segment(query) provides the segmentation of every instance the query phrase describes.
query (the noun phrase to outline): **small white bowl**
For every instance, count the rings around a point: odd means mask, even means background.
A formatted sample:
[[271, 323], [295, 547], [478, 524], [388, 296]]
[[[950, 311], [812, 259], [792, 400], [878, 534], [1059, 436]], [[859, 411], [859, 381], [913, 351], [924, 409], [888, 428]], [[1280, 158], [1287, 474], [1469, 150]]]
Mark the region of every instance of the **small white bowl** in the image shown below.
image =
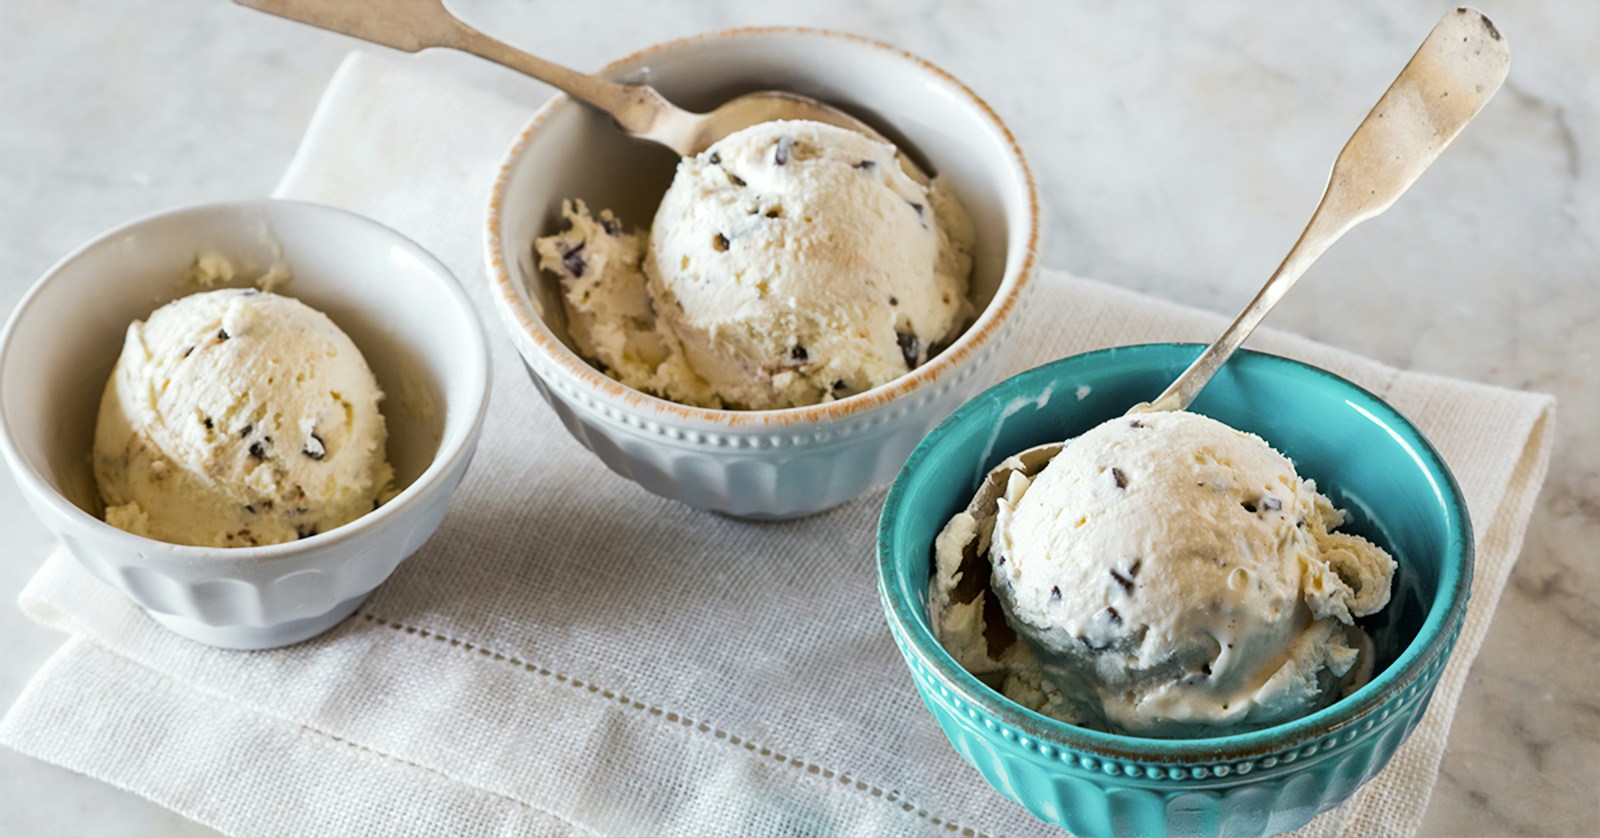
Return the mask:
[[[447, 269], [420, 246], [374, 221], [330, 207], [289, 201], [255, 200], [194, 206], [155, 213], [106, 233], [74, 251], [48, 270], [17, 306], [0, 337], [0, 449], [32, 509], [72, 555], [97, 577], [123, 590], [158, 622], [185, 637], [223, 648], [256, 649], [288, 645], [321, 633], [351, 614], [403, 559], [425, 543], [440, 522], [475, 450], [488, 402], [489, 366], [485, 333], [466, 295]], [[104, 523], [90, 465], [97, 405], [129, 324], [172, 300], [201, 289], [181, 281], [201, 248], [265, 269], [279, 259], [293, 271], [293, 279], [279, 290], [328, 314], [359, 346], [387, 396], [381, 407], [389, 429], [388, 452], [400, 491], [390, 502], [351, 523], [296, 542], [254, 548], [207, 548], [169, 544], [129, 534]]]
[[575, 352], [566, 333], [558, 280], [536, 270], [533, 241], [558, 229], [562, 198], [583, 198], [593, 209], [611, 208], [629, 225], [647, 228], [675, 170], [676, 154], [627, 137], [606, 116], [559, 95], [539, 110], [506, 153], [487, 214], [486, 255], [498, 310], [538, 389], [575, 437], [613, 469], [650, 491], [701, 508], [749, 518], [788, 518], [822, 511], [890, 481], [918, 441], [937, 422], [996, 377], [1028, 281], [1035, 269], [1038, 214], [1035, 186], [1021, 152], [1006, 126], [980, 98], [945, 72], [903, 51], [862, 38], [825, 31], [787, 28], [735, 30], [665, 43], [614, 62], [600, 74], [617, 80], [650, 82], [677, 104], [703, 112], [741, 93], [773, 87], [813, 95], [869, 120], [903, 144], [908, 141], [954, 189], [973, 217], [978, 231], [972, 293], [981, 315], [950, 348], [894, 382], [836, 402], [800, 408], [766, 411], [707, 410], [669, 402], [623, 386], [592, 367]]

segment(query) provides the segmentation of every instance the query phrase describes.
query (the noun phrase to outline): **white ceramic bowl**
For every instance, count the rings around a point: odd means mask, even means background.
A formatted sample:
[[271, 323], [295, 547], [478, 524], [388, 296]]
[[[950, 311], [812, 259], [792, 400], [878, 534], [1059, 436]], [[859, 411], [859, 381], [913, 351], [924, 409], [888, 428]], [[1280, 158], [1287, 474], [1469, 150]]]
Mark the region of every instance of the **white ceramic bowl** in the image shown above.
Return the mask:
[[[165, 627], [199, 642], [230, 648], [269, 648], [308, 639], [343, 619], [437, 528], [474, 452], [488, 401], [489, 365], [484, 332], [463, 290], [445, 267], [413, 242], [374, 221], [333, 208], [299, 202], [256, 200], [188, 207], [156, 213], [104, 234], [62, 259], [43, 276], [17, 306], [0, 337], [0, 449], [34, 512], [73, 556], [100, 579], [119, 587]], [[401, 492], [383, 507], [346, 525], [300, 541], [255, 548], [204, 548], [169, 544], [125, 533], [103, 522], [90, 465], [97, 405], [129, 324], [169, 301], [198, 289], [180, 281], [201, 248], [219, 251], [239, 263], [271, 265], [280, 252], [295, 278], [280, 290], [328, 314], [359, 346], [384, 390], [389, 454]]]
[[558, 229], [562, 198], [583, 198], [593, 209], [613, 208], [628, 225], [647, 227], [675, 169], [676, 155], [663, 148], [627, 138], [607, 117], [559, 95], [540, 109], [509, 149], [495, 185], [487, 218], [486, 253], [497, 308], [535, 383], [570, 432], [614, 470], [659, 495], [745, 518], [788, 518], [822, 511], [890, 481], [927, 429], [996, 377], [1027, 281], [1035, 270], [1038, 211], [1034, 185], [1020, 150], [1004, 124], [975, 94], [938, 68], [903, 51], [853, 36], [805, 29], [743, 29], [669, 42], [614, 62], [601, 73], [616, 80], [647, 80], [677, 104], [705, 111], [740, 93], [767, 88], [794, 90], [840, 105], [914, 147], [954, 189], [975, 220], [978, 231], [972, 293], [981, 315], [953, 345], [926, 364], [892, 383], [833, 403], [767, 412], [710, 410], [672, 403], [623, 386], [593, 368], [574, 351], [566, 334], [558, 280], [535, 269], [533, 240]]

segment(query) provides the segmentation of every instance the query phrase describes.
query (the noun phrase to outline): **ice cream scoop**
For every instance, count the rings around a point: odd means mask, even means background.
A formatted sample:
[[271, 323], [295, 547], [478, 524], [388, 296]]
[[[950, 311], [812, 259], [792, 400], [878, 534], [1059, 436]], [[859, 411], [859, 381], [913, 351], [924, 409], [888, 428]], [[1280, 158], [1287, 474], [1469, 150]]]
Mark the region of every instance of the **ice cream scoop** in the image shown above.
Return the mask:
[[841, 398], [885, 384], [923, 363], [956, 337], [973, 315], [968, 289], [974, 233], [966, 211], [939, 183], [920, 185], [895, 166], [892, 147], [850, 130], [815, 122], [780, 120], [734, 133], [702, 154], [683, 159], [658, 209], [648, 237], [629, 231], [608, 211], [594, 217], [581, 203], [565, 207], [566, 229], [536, 242], [540, 265], [561, 278], [570, 334], [579, 352], [631, 387], [687, 404], [742, 409], [781, 409]]
[[[1180, 411], [1112, 419], [1081, 435], [1036, 474], [1012, 473], [990, 530], [977, 530], [964, 514], [941, 534], [932, 601], [941, 636], [976, 673], [1004, 672], [1012, 696], [1060, 719], [1120, 732], [1155, 736], [1206, 735], [1260, 727], [1313, 711], [1367, 680], [1372, 667], [1371, 642], [1354, 621], [1387, 605], [1395, 562], [1384, 550], [1357, 536], [1334, 532], [1345, 516], [1266, 441], [1203, 416]], [[952, 612], [980, 612], [993, 596], [1007, 627], [1026, 642], [1022, 649], [975, 641], [995, 615], [947, 619]], [[967, 572], [989, 583], [975, 594], [955, 590]], [[968, 556], [981, 553], [989, 562], [961, 565]]]
[[386, 425], [378, 405], [384, 396], [359, 349], [327, 316], [292, 298], [249, 288], [196, 293], [168, 304], [128, 328], [122, 352], [102, 394], [94, 445], [94, 472], [109, 523], [133, 533], [176, 544], [222, 547], [267, 545], [308, 537], [344, 524], [376, 508], [389, 491], [393, 473], [385, 455]]
[[906, 177], [893, 163], [893, 148], [859, 133], [816, 122], [781, 121], [762, 124], [731, 135], [704, 154], [683, 161], [654, 218], [647, 271], [658, 314], [679, 341], [690, 364], [726, 404], [759, 409], [799, 406], [859, 392], [883, 384], [922, 364], [972, 316], [967, 294], [972, 231], [964, 210], [938, 184], [930, 190]]

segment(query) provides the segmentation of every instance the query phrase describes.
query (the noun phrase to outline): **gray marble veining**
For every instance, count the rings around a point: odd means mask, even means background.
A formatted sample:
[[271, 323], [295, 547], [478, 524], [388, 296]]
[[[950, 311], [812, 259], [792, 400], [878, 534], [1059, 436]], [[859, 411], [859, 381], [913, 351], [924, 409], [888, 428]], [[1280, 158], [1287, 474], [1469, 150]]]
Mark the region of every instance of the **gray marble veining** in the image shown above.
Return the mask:
[[[1546, 0], [1484, 7], [1513, 43], [1513, 72], [1501, 95], [1392, 211], [1354, 231], [1319, 263], [1273, 315], [1271, 324], [1402, 367], [1557, 394], [1561, 401], [1554, 463], [1517, 567], [1465, 690], [1424, 834], [1585, 834], [1600, 818], [1600, 561], [1600, 130], [1595, 103], [1600, 102], [1600, 4]], [[797, 24], [848, 30], [895, 43], [941, 64], [984, 96], [1016, 131], [1038, 178], [1046, 214], [1045, 263], [1193, 305], [1230, 313], [1256, 289], [1305, 222], [1337, 149], [1445, 7], [1440, 2], [1372, 0], [1315, 6], [1244, 3], [937, 2], [933, 0], [827, 0], [798, 4], [691, 0], [570, 3], [456, 0], [462, 16], [508, 41], [584, 69], [660, 40], [734, 25]], [[80, 241], [124, 219], [176, 203], [267, 194], [285, 167], [329, 75], [353, 43], [211, 0], [34, 1], [0, 4], [0, 311], [10, 311], [34, 277]], [[0, 823], [7, 834], [209, 834], [202, 828], [98, 782], [0, 750]], [[0, 477], [1, 599], [12, 600], [42, 557], [46, 540], [8, 478]], [[0, 606], [8, 654], [0, 658], [0, 703], [9, 704], [60, 639]], [[414, 61], [536, 107], [549, 89], [461, 56], [425, 54]]]

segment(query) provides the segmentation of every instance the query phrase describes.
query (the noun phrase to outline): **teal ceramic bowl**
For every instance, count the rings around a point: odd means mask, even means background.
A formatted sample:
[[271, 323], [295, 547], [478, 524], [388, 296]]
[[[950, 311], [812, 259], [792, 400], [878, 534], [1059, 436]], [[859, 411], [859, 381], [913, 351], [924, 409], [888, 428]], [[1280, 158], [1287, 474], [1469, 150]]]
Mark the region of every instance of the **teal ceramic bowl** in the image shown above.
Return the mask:
[[885, 502], [878, 534], [879, 586], [887, 620], [923, 701], [958, 752], [997, 790], [1042, 819], [1081, 835], [1260, 835], [1292, 830], [1342, 802], [1383, 767], [1419, 721], [1463, 624], [1472, 573], [1473, 542], [1464, 502], [1446, 465], [1419, 430], [1378, 397], [1326, 371], [1275, 356], [1245, 351], [1233, 358], [1190, 409], [1258, 434], [1286, 455], [1351, 517], [1345, 527], [1387, 548], [1399, 563], [1391, 605], [1364, 623], [1376, 642], [1378, 667], [1372, 682], [1329, 707], [1294, 721], [1247, 734], [1201, 739], [1164, 740], [1107, 734], [1055, 721], [1015, 704], [967, 673], [943, 650], [930, 629], [927, 604], [933, 540], [948, 519], [967, 504], [986, 471], [1009, 454], [1034, 445], [1069, 438], [1158, 394], [1201, 350], [1194, 344], [1158, 344], [1116, 348], [1067, 358], [1011, 377], [965, 404], [926, 437], [904, 465]]

